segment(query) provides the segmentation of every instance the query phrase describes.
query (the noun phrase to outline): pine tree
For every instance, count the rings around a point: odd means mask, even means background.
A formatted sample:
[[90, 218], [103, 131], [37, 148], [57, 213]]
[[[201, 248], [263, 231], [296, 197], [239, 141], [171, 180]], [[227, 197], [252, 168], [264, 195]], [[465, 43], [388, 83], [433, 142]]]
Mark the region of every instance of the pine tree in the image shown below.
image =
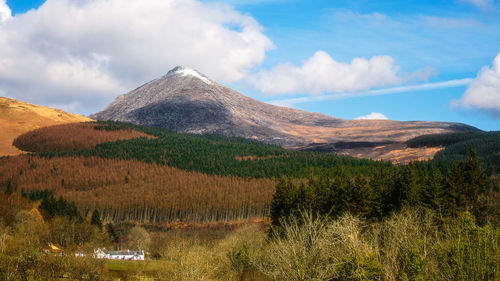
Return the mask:
[[431, 169], [430, 175], [427, 177], [425, 182], [419, 194], [420, 205], [424, 207], [435, 211], [439, 214], [442, 214], [442, 210], [445, 198], [444, 183], [444, 178], [441, 172], [434, 165]]
[[105, 227], [107, 233], [110, 237], [112, 242], [115, 243], [117, 243], [119, 241], [119, 237], [115, 229], [111, 223], [107, 223]]
[[365, 177], [361, 176], [357, 176], [354, 180], [354, 182], [351, 188], [352, 194], [352, 200], [349, 209], [352, 213], [365, 217], [367, 217], [373, 207], [372, 200], [372, 193], [368, 182]]
[[488, 205], [491, 203], [488, 197], [493, 187], [493, 183], [486, 173], [475, 151], [469, 149], [463, 173], [465, 191], [467, 202], [467, 209], [471, 211], [475, 216], [478, 222], [482, 224], [486, 221], [488, 214]]
[[289, 216], [292, 211], [295, 199], [294, 192], [296, 188], [294, 186], [290, 180], [285, 179], [281, 178], [276, 187], [276, 191], [272, 199], [270, 211], [272, 225], [276, 226], [280, 226], [280, 218], [283, 217]]
[[448, 170], [448, 174], [446, 178], [446, 186], [444, 195], [446, 204], [445, 205], [446, 208], [444, 209], [448, 215], [456, 216], [461, 212], [465, 211], [466, 207], [466, 197], [465, 193], [463, 169], [461, 163], [455, 161]]
[[96, 209], [95, 209], [92, 214], [91, 219], [91, 224], [96, 226], [100, 229], [102, 229], [102, 224], [100, 212]]

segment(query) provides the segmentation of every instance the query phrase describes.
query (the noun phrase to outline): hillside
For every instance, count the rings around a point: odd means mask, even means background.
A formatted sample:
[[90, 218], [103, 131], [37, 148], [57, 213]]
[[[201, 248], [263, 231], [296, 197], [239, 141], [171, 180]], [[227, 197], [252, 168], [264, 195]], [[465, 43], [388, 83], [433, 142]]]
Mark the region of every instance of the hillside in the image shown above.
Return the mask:
[[81, 115], [71, 114], [58, 109], [49, 108], [3, 97], [0, 97], [0, 127], [2, 127], [0, 141], [0, 155], [15, 155], [23, 152], [12, 145], [13, 140], [20, 135], [31, 130], [52, 125], [69, 123], [91, 121], [91, 119]]
[[[27, 133], [17, 138], [15, 142], [34, 154], [0, 158], [0, 192], [16, 192], [48, 189], [69, 201], [74, 201], [81, 210], [98, 209], [106, 220], [118, 222], [130, 220], [144, 222], [167, 222], [179, 220], [189, 222], [226, 221], [265, 217], [269, 215], [270, 204], [276, 183], [279, 177], [306, 178], [313, 174], [331, 173], [341, 167], [345, 173], [370, 175], [374, 170], [392, 166], [391, 164], [328, 154], [292, 151], [242, 138], [231, 138], [219, 135], [200, 135], [180, 134], [159, 129], [115, 122], [98, 122], [92, 123], [59, 125], [41, 128]], [[123, 138], [109, 139], [110, 133], [116, 133]]]
[[14, 140], [13, 145], [24, 151], [33, 152], [55, 152], [70, 151], [86, 149], [93, 149], [98, 144], [106, 142], [112, 142], [120, 140], [127, 140], [140, 137], [151, 138], [155, 137], [129, 128], [128, 129], [110, 126], [104, 126], [91, 122], [85, 123], [72, 123], [45, 127], [30, 131], [19, 136]]
[[[52, 152], [44, 149], [39, 150], [39, 155], [48, 157], [61, 156], [83, 156], [87, 157], [96, 156], [105, 158], [129, 160], [136, 160], [175, 167], [183, 170], [200, 172], [215, 175], [260, 178], [279, 178], [283, 176], [300, 178], [307, 177], [313, 169], [323, 172], [334, 170], [337, 165], [345, 168], [346, 172], [370, 174], [373, 167], [389, 166], [390, 163], [375, 162], [368, 160], [322, 153], [294, 151], [241, 138], [234, 138], [217, 135], [180, 134], [159, 129], [124, 123], [101, 122], [96, 126], [105, 130], [130, 130], [144, 133], [155, 138], [136, 138], [98, 144], [95, 148], [79, 150], [66, 150], [57, 148], [57, 144], [65, 143], [62, 141], [55, 143]], [[54, 128], [48, 127], [27, 133], [30, 137], [25, 139], [36, 141], [35, 143], [24, 143], [26, 147], [34, 148], [39, 147], [38, 143], [44, 143], [59, 136]], [[73, 136], [84, 142], [88, 133], [87, 128], [76, 128], [84, 131], [80, 133], [74, 132]], [[101, 130], [92, 130], [99, 134]], [[20, 140], [26, 137], [21, 135]]]
[[472, 132], [456, 133], [436, 135], [426, 135], [415, 138], [408, 141], [407, 145], [412, 148], [426, 148], [428, 149], [439, 148], [440, 150], [435, 157], [436, 162], [443, 162], [450, 163], [459, 160], [464, 160], [467, 150], [472, 149], [476, 152], [489, 171], [493, 173], [500, 174], [500, 131], [493, 131], [491, 132]]
[[[176, 67], [163, 76], [143, 85], [132, 91], [119, 97], [104, 110], [91, 116], [95, 119], [128, 122], [141, 125], [161, 128], [183, 133], [193, 133], [200, 134], [215, 133], [235, 137], [242, 137], [288, 148], [300, 149], [320, 144], [333, 145], [346, 142], [361, 143], [402, 143], [419, 135], [478, 130], [475, 128], [461, 123], [426, 122], [420, 121], [402, 122], [387, 120], [348, 120], [335, 118], [327, 115], [271, 105], [252, 99], [213, 81], [197, 71], [188, 68]], [[328, 151], [337, 153], [340, 151]]]
[[[191, 222], [224, 221], [267, 217], [270, 213], [271, 200], [278, 181], [281, 188], [298, 187], [287, 202], [296, 207], [301, 205], [303, 200], [324, 204], [326, 209], [333, 202], [349, 203], [353, 199], [355, 205], [346, 208], [354, 208], [359, 197], [378, 205], [373, 214], [373, 218], [380, 218], [399, 208], [394, 202], [421, 192], [424, 199], [425, 192], [440, 192], [427, 189], [434, 188], [434, 180], [440, 186], [461, 173], [449, 164], [435, 165], [436, 161], [398, 165], [323, 153], [294, 151], [241, 138], [232, 138], [219, 135], [204, 135], [180, 134], [159, 129], [115, 122], [97, 122], [95, 123], [57, 126], [42, 128], [19, 137], [27, 147], [41, 149], [37, 153], [0, 159], [0, 192], [17, 192], [48, 189], [69, 201], [74, 201], [81, 210], [98, 209], [106, 220], [117, 222], [132, 220], [142, 222], [169, 222], [177, 220]], [[118, 132], [146, 136], [114, 140], [96, 144], [91, 135], [101, 136], [103, 132]], [[72, 143], [82, 143], [82, 147], [67, 146], [60, 128], [71, 128]], [[313, 193], [321, 190], [324, 184], [331, 185], [335, 193], [320, 193], [330, 199], [317, 201]], [[318, 189], [305, 189], [302, 183], [319, 183]], [[39, 147], [37, 142], [49, 144]], [[93, 144], [86, 147], [86, 142]]]
[[185, 221], [226, 221], [266, 216], [269, 212], [270, 203], [276, 182], [270, 179], [246, 179], [229, 176], [218, 176], [208, 175], [197, 172], [189, 172], [161, 165], [132, 160], [108, 159], [97, 157], [62, 157], [44, 158], [21, 155], [0, 160], [0, 193], [6, 187], [25, 192], [48, 189], [74, 203], [82, 210], [99, 209], [105, 221], [134, 221], [158, 223], [180, 220]]

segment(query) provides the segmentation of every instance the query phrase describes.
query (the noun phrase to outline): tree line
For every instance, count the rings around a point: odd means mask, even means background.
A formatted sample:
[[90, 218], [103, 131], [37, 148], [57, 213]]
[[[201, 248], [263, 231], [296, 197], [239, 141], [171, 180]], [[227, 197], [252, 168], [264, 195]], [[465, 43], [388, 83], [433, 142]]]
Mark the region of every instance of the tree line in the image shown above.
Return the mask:
[[306, 181], [298, 182], [292, 179], [281, 179], [277, 185], [271, 206], [271, 217], [273, 225], [279, 226], [282, 220], [292, 216], [296, 216], [300, 211], [309, 209], [320, 215], [327, 215], [335, 218], [347, 212], [363, 218], [369, 221], [379, 221], [400, 210], [405, 207], [430, 209], [441, 217], [455, 217], [467, 211], [473, 214], [480, 224], [499, 221], [499, 214], [498, 209], [499, 203], [498, 188], [485, 171], [476, 153], [470, 150], [466, 161], [454, 162], [445, 174], [435, 167], [427, 165], [420, 165], [412, 163], [404, 166], [387, 167], [376, 169], [370, 178], [362, 175], [350, 176], [343, 171], [342, 167], [338, 167], [334, 174], [328, 176], [322, 175], [312, 176]]

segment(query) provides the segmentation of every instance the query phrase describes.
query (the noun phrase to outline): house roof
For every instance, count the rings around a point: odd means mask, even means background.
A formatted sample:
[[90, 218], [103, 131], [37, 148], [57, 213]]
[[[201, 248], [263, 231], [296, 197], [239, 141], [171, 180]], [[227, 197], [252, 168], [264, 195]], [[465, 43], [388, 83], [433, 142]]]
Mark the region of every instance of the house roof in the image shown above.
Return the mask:
[[144, 251], [109, 251], [108, 254], [111, 255], [144, 255]]

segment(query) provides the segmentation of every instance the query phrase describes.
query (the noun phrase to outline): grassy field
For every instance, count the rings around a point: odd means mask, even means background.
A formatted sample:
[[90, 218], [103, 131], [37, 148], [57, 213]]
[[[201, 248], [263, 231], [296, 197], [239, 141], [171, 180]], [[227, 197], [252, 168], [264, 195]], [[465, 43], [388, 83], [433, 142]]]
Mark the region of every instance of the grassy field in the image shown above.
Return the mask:
[[159, 260], [132, 261], [122, 260], [107, 260], [105, 264], [105, 269], [108, 273], [110, 278], [113, 278], [119, 280], [127, 280], [132, 277], [136, 280], [155, 280], [154, 278], [157, 276], [159, 271], [168, 266], [168, 262]]

